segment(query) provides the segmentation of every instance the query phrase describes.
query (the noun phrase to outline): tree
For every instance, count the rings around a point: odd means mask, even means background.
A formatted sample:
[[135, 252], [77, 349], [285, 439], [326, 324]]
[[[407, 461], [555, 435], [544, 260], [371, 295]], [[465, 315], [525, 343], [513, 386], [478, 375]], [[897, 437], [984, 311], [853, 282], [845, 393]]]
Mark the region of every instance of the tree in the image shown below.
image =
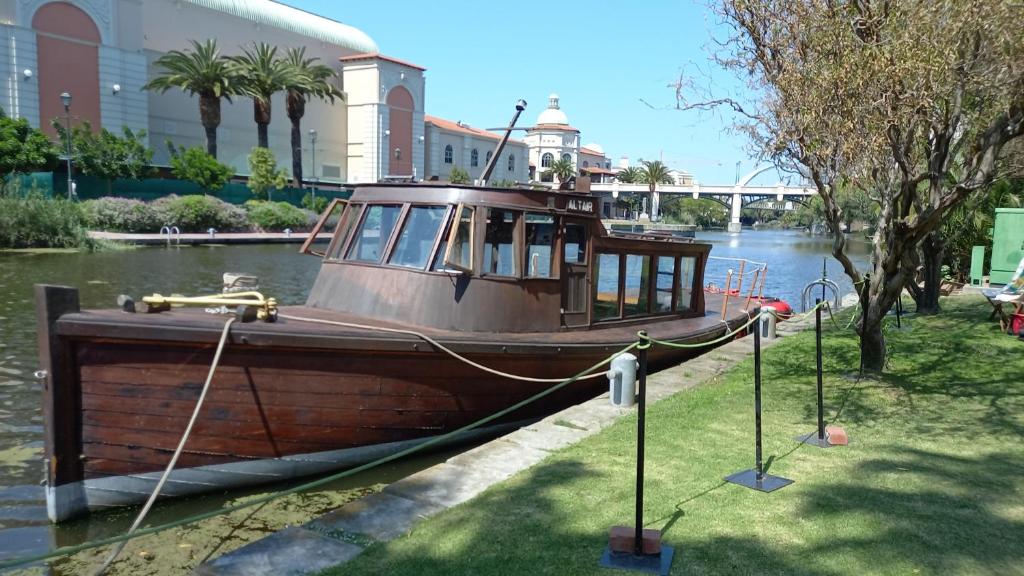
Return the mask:
[[277, 92], [296, 82], [294, 71], [281, 59], [277, 57], [277, 48], [262, 42], [254, 43], [252, 49], [243, 49], [243, 55], [229, 57], [238, 75], [238, 93], [251, 98], [253, 102], [253, 115], [258, 131], [258, 147], [269, 148], [268, 127], [271, 120], [271, 98]]
[[639, 183], [647, 183], [650, 192], [651, 204], [651, 219], [658, 219], [660, 200], [659, 196], [656, 190], [658, 184], [674, 184], [675, 182], [668, 167], [660, 161], [655, 160], [653, 161], [642, 161], [643, 168], [640, 169], [640, 178]]
[[228, 59], [220, 54], [216, 41], [211, 39], [201, 43], [191, 40], [192, 48], [181, 51], [173, 50], [155, 60], [155, 65], [164, 69], [164, 72], [147, 83], [142, 89], [163, 93], [172, 88], [179, 88], [191, 96], [199, 95], [200, 119], [205, 131], [207, 152], [213, 157], [217, 158], [217, 129], [221, 121], [221, 99], [231, 100], [231, 96], [236, 94], [236, 75]]
[[[84, 121], [71, 129], [73, 162], [82, 173], [105, 180], [107, 185], [107, 194], [111, 193], [113, 179], [142, 179], [153, 173], [151, 164], [153, 152], [146, 144], [146, 130], [134, 131], [127, 127], [122, 127], [122, 136], [118, 136], [105, 129], [94, 132], [89, 121]], [[62, 144], [62, 148], [66, 150], [68, 134], [66, 128], [56, 118], [51, 122]]]
[[567, 182], [571, 178], [576, 175], [576, 171], [575, 167], [570, 159], [560, 158], [561, 159], [554, 160], [549, 168], [544, 173], [545, 176], [550, 176], [556, 178], [561, 183]]
[[287, 172], [282, 169], [278, 169], [273, 152], [267, 148], [258, 146], [253, 148], [248, 158], [250, 173], [248, 180], [248, 187], [256, 199], [271, 199], [271, 191], [283, 189], [287, 184]]
[[170, 161], [172, 174], [178, 179], [194, 182], [206, 193], [215, 193], [223, 188], [234, 174], [234, 168], [218, 162], [215, 158], [199, 147], [176, 147], [168, 140], [167, 145], [170, 152]]
[[335, 72], [328, 66], [316, 63], [320, 58], [306, 58], [305, 47], [287, 49], [284, 61], [285, 65], [290, 69], [289, 80], [283, 88], [287, 91], [286, 102], [286, 111], [291, 123], [292, 173], [296, 187], [301, 187], [303, 177], [301, 131], [301, 120], [305, 112], [305, 106], [310, 96], [334, 103], [336, 98], [344, 101], [344, 94], [329, 81], [334, 78]]
[[642, 183], [642, 176], [640, 168], [632, 166], [629, 166], [619, 171], [614, 178], [621, 183]]
[[[856, 325], [862, 342], [862, 365], [869, 370], [883, 370], [887, 354], [881, 322], [914, 273], [916, 249], [937, 230], [946, 214], [999, 176], [999, 160], [1004, 145], [1024, 133], [1024, 36], [1018, 31], [1019, 11], [1010, 0], [959, 1], [857, 0], [822, 2], [816, 0], [721, 0], [718, 13], [732, 33], [718, 61], [749, 83], [751, 97], [745, 101], [725, 97], [688, 103], [683, 85], [676, 90], [680, 109], [726, 106], [741, 118], [739, 126], [761, 152], [781, 169], [810, 179], [822, 199], [833, 234], [833, 253], [860, 291], [861, 314]], [[836, 194], [842, 185], [869, 195], [878, 206], [871, 274], [862, 274], [847, 255], [845, 237], [838, 231], [844, 215]], [[928, 282], [937, 297], [925, 294], [922, 309], [926, 311], [937, 298], [938, 281]], [[925, 261], [930, 275], [939, 275], [938, 263]], [[930, 249], [941, 254], [941, 244]]]
[[0, 197], [6, 192], [7, 178], [13, 174], [26, 173], [46, 168], [54, 165], [57, 159], [57, 153], [48, 137], [41, 132], [31, 127], [25, 118], [9, 118], [0, 107]]
[[470, 183], [470, 176], [468, 172], [457, 166], [454, 166], [451, 170], [448, 179], [449, 182], [453, 184], [466, 184]]

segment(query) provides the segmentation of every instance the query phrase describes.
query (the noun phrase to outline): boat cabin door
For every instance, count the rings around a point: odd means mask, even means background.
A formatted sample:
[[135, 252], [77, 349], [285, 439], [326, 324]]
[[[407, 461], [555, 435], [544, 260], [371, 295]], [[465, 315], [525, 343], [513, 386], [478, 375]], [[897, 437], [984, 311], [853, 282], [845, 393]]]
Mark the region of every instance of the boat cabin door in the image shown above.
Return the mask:
[[562, 281], [562, 324], [567, 327], [588, 326], [588, 307], [590, 302], [588, 278], [589, 274], [588, 267], [589, 225], [588, 221], [565, 218], [562, 235], [563, 254], [561, 275]]

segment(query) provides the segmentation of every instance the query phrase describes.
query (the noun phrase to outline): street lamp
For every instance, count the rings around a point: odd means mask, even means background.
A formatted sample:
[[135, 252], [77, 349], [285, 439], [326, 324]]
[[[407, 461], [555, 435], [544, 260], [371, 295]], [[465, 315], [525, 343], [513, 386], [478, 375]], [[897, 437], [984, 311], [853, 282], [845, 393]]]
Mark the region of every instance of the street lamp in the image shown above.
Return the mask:
[[70, 119], [70, 106], [72, 98], [69, 92], [64, 92], [59, 96], [65, 111], [66, 129], [66, 138], [67, 142], [66, 149], [67, 175], [67, 189], [68, 199], [72, 200], [73, 185], [72, 176], [72, 137]]
[[317, 131], [314, 129], [310, 129], [309, 133], [311, 140], [312, 162], [313, 182], [311, 192], [311, 207], [315, 210], [316, 205], [315, 200], [316, 186], [318, 181], [318, 177], [316, 169], [316, 149]]

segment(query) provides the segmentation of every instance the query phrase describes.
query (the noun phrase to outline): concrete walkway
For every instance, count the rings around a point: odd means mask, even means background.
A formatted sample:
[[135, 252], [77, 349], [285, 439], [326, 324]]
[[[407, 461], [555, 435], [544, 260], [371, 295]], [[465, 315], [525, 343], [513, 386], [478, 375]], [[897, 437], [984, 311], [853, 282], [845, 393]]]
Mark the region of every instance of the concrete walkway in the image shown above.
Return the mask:
[[[213, 234], [203, 233], [185, 233], [173, 236], [170, 241], [171, 244], [193, 245], [208, 244], [256, 244], [303, 243], [309, 236], [309, 232], [298, 232], [287, 234], [282, 232], [274, 233], [257, 233], [253, 232], [235, 233], [222, 233], [218, 232]], [[168, 245], [168, 236], [160, 234], [144, 234], [95, 231], [88, 231], [89, 237], [95, 239], [113, 241], [139, 245]], [[330, 233], [320, 233], [317, 238], [318, 242], [322, 241], [327, 242], [330, 238]]]
[[[552, 452], [595, 434], [632, 410], [611, 405], [607, 394], [574, 406], [389, 485], [383, 491], [352, 502], [302, 526], [290, 527], [217, 558], [197, 568], [193, 574], [205, 576], [271, 576], [295, 576], [316, 572], [348, 561], [359, 555], [370, 543], [388, 541], [407, 533], [421, 520], [469, 500], [490, 487], [540, 462]], [[747, 337], [718, 347], [699, 357], [648, 377], [648, 403], [653, 404], [686, 389], [702, 385], [753, 354], [753, 337]], [[777, 325], [780, 339], [814, 326], [814, 317], [801, 320], [791, 320]], [[772, 346], [780, 340], [765, 340], [762, 347]]]

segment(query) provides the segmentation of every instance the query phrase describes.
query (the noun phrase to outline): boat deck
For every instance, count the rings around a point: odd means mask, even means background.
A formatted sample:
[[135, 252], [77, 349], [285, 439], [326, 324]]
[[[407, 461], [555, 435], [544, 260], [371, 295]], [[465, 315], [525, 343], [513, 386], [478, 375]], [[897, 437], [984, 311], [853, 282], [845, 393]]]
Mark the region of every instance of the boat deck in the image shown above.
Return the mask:
[[[693, 341], [706, 340], [711, 334], [724, 332], [721, 311], [723, 296], [719, 294], [706, 294], [706, 316], [693, 318], [647, 318], [642, 321], [617, 322], [590, 329], [554, 332], [490, 333], [467, 332], [415, 327], [365, 318], [355, 315], [302, 306], [279, 306], [280, 315], [367, 325], [390, 329], [415, 330], [459, 350], [472, 351], [485, 347], [491, 349], [496, 345], [507, 345], [507, 352], [527, 351], [541, 347], [605, 349], [626, 345], [636, 340], [637, 330], [646, 330], [651, 337], [664, 340]], [[181, 308], [153, 314], [123, 312], [119, 310], [89, 310], [62, 316], [58, 323], [58, 330], [63, 336], [179, 342], [216, 342], [227, 316], [208, 313], [196, 308]], [[422, 340], [414, 335], [307, 322], [281, 317], [275, 323], [253, 322], [244, 324], [236, 323], [232, 328], [232, 342], [255, 345], [324, 348], [389, 348], [408, 350], [411, 345], [422, 345]], [[744, 298], [730, 298], [727, 320], [729, 327], [735, 327], [750, 318], [743, 308]]]

